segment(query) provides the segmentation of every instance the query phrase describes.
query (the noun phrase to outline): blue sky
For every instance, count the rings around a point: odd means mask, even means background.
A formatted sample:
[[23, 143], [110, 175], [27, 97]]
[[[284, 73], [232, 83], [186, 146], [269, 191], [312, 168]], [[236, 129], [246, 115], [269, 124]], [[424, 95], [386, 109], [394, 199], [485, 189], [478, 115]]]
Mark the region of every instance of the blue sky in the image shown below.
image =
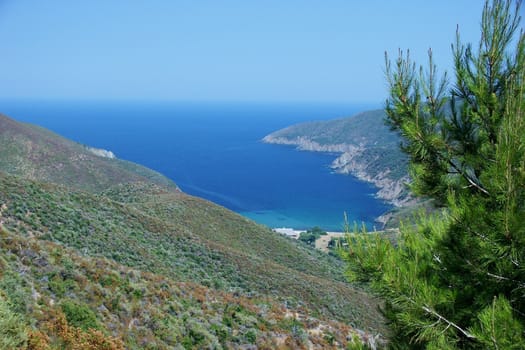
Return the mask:
[[477, 42], [483, 1], [349, 0], [320, 1], [268, 0], [181, 1], [173, 0], [99, 0], [81, 1], [59, 0], [0, 0], [0, 98], [113, 99], [220, 101], [288, 101], [381, 103], [387, 97], [383, 70], [385, 50], [396, 56], [398, 48], [409, 48], [414, 58], [424, 64], [428, 48], [432, 46], [438, 67], [450, 70], [452, 44], [457, 24], [465, 41]]

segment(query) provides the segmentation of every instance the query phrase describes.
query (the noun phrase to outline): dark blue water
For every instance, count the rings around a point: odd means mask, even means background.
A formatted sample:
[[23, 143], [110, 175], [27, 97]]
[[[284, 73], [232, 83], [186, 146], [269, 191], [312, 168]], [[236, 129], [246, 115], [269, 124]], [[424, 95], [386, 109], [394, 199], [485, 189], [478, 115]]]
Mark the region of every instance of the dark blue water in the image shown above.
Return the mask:
[[345, 212], [350, 222], [364, 222], [371, 227], [375, 217], [387, 210], [388, 206], [374, 198], [374, 188], [349, 176], [334, 174], [328, 166], [337, 155], [297, 151], [291, 147], [265, 144], [260, 141], [266, 134], [286, 126], [303, 121], [329, 119], [350, 115], [373, 106], [302, 104], [151, 103], [128, 102], [0, 102], [0, 111], [16, 119], [41, 125], [80, 143], [113, 151], [119, 158], [134, 161], [156, 170], [174, 180], [183, 191], [215, 202], [270, 227], [290, 227], [301, 229], [319, 226], [327, 230], [342, 230]]

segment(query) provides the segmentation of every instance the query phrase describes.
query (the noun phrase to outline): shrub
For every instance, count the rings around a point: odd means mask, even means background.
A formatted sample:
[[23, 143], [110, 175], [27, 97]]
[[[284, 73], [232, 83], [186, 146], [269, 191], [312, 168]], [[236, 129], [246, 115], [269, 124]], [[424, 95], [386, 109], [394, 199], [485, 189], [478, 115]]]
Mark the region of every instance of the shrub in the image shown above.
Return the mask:
[[95, 314], [87, 305], [70, 300], [65, 300], [67, 301], [62, 302], [61, 307], [65, 315], [67, 322], [71, 325], [79, 328], [83, 330], [94, 329], [99, 330], [100, 326]]
[[0, 349], [3, 350], [21, 348], [26, 344], [27, 340], [26, 326], [21, 317], [10, 309], [8, 303], [4, 299], [0, 298]]

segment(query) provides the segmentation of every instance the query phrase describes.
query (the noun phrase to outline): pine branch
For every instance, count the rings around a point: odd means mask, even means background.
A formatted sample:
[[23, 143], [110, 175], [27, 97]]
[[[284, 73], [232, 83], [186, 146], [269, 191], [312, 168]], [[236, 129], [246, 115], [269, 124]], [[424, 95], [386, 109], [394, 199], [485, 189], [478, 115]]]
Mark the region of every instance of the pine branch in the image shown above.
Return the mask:
[[463, 329], [453, 322], [447, 319], [432, 309], [427, 306], [423, 306], [422, 309], [426, 312], [438, 318], [438, 320], [445, 322], [446, 324], [455, 328], [467, 337], [467, 338], [472, 339], [477, 339], [476, 337], [467, 331]]
[[440, 154], [438, 151], [437, 156], [443, 158], [441, 159], [447, 161], [450, 166], [457, 171], [458, 175], [459, 174], [466, 180], [474, 187], [483, 193], [487, 195], [491, 195], [488, 191], [478, 184], [469, 176], [454, 164], [454, 162], [450, 159], [446, 158]]

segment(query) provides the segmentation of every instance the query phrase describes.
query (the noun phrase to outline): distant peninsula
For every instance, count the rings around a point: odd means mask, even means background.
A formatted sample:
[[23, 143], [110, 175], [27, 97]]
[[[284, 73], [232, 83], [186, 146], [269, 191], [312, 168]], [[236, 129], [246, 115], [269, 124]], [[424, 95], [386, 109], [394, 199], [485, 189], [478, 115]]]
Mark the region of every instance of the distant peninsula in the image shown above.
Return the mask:
[[407, 168], [408, 160], [399, 148], [400, 138], [384, 124], [385, 114], [384, 110], [371, 110], [349, 117], [325, 121], [316, 121], [297, 124], [274, 132], [264, 137], [263, 142], [273, 144], [296, 146], [298, 150], [337, 153], [337, 158], [332, 162], [331, 166], [337, 173], [350, 174], [361, 180], [371, 183], [378, 188], [377, 197], [397, 207], [403, 206], [411, 200], [405, 185], [409, 180]]

